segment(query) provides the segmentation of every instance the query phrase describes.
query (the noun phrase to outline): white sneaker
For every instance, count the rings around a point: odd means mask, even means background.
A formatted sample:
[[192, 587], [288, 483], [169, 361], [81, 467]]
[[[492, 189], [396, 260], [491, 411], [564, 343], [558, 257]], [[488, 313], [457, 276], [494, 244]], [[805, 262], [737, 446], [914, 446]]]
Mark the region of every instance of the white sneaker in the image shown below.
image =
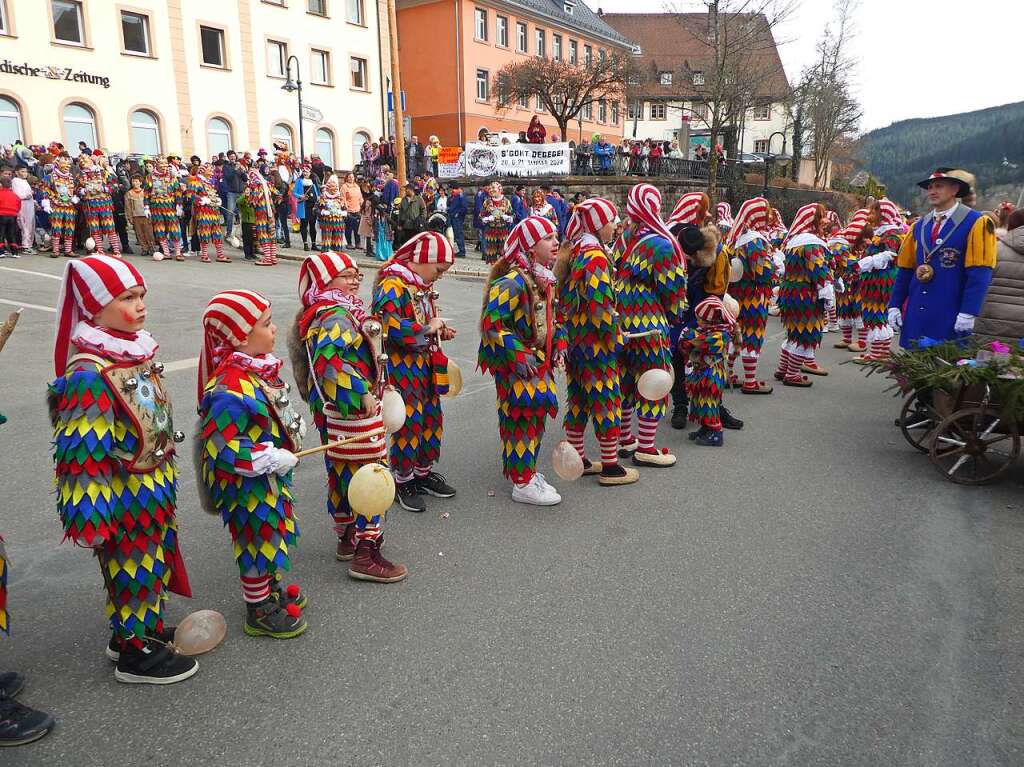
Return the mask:
[[544, 474], [537, 472], [535, 475], [537, 481], [545, 488], [557, 494], [557, 489], [548, 483]]
[[546, 486], [535, 477], [523, 487], [513, 484], [512, 501], [520, 503], [541, 506], [553, 506], [561, 502], [561, 496], [552, 488]]

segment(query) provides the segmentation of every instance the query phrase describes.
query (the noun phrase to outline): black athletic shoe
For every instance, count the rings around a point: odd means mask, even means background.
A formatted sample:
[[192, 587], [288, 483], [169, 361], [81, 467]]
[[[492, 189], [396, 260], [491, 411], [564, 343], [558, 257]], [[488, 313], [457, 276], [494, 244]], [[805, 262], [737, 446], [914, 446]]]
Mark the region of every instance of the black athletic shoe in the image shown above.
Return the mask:
[[[146, 636], [153, 638], [164, 644], [168, 644], [173, 641], [176, 629], [176, 626], [165, 626], [161, 631], [152, 633], [147, 633]], [[112, 635], [105, 650], [106, 657], [113, 662], [118, 662], [120, 658], [120, 643], [116, 635]]]
[[36, 741], [45, 736], [55, 726], [55, 720], [50, 714], [27, 707], [10, 698], [0, 695], [0, 747], [16, 746], [23, 745]]
[[709, 430], [707, 426], [702, 426], [696, 431], [692, 432], [687, 435], [691, 441], [695, 441], [702, 437], [706, 435]]
[[14, 698], [21, 692], [24, 687], [25, 681], [24, 675], [16, 672], [5, 672], [0, 674], [0, 698]]
[[279, 572], [275, 572], [271, 582], [271, 597], [283, 605], [294, 604], [300, 609], [304, 609], [308, 603], [308, 599], [305, 593], [296, 584], [285, 585], [283, 582], [283, 575]]
[[436, 472], [431, 471], [425, 477], [417, 477], [414, 480], [420, 491], [438, 498], [450, 498], [455, 496], [456, 491], [452, 486], [448, 485], [444, 476]]
[[284, 606], [271, 597], [257, 604], [247, 604], [247, 613], [244, 631], [249, 636], [267, 636], [278, 639], [286, 639], [298, 636], [306, 631], [308, 625], [302, 617], [300, 609], [293, 605]]
[[198, 662], [192, 658], [178, 654], [157, 640], [147, 639], [142, 650], [131, 647], [121, 652], [115, 671], [115, 679], [121, 683], [166, 685], [183, 681], [193, 676], [198, 670]]
[[396, 498], [402, 508], [408, 511], [420, 513], [426, 511], [426, 505], [420, 493], [420, 489], [417, 483], [413, 479], [406, 482], [400, 482], [396, 484]]
[[720, 406], [720, 419], [724, 429], [735, 430], [741, 430], [744, 425], [743, 421], [733, 416], [729, 410], [723, 406]]
[[695, 439], [695, 444], [700, 446], [719, 447], [723, 446], [724, 440], [724, 436], [722, 430], [712, 430], [708, 429], [705, 434]]
[[675, 407], [672, 412], [670, 424], [673, 429], [682, 430], [687, 429], [688, 419], [688, 407]]

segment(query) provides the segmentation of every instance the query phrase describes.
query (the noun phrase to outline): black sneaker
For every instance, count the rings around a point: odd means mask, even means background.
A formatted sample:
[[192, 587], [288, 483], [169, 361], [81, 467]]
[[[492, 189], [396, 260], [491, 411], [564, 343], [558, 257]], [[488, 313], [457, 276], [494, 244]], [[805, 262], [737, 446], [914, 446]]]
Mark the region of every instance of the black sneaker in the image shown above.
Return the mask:
[[46, 735], [55, 726], [55, 720], [50, 714], [27, 707], [10, 698], [0, 695], [0, 747], [6, 747], [24, 745], [40, 739]]
[[271, 581], [271, 597], [283, 605], [294, 604], [300, 609], [304, 609], [308, 603], [308, 599], [305, 593], [297, 585], [293, 584], [285, 586], [283, 583], [283, 575], [279, 572], [275, 572]]
[[444, 476], [436, 472], [431, 471], [425, 477], [418, 477], [413, 480], [421, 491], [438, 498], [451, 498], [456, 494], [456, 490], [447, 484]]
[[705, 436], [709, 430], [707, 426], [702, 426], [698, 430], [687, 435], [689, 440], [695, 441]]
[[0, 674], [0, 698], [14, 698], [21, 692], [24, 687], [25, 681], [24, 675], [14, 672], [5, 672]]
[[729, 410], [723, 406], [720, 406], [720, 419], [724, 429], [735, 430], [741, 430], [744, 425], [743, 421], [733, 416]]
[[[147, 633], [145, 636], [153, 638], [164, 644], [168, 644], [173, 641], [176, 629], [176, 626], [166, 626], [159, 632]], [[108, 659], [115, 663], [119, 661], [121, 652], [118, 637], [114, 633], [105, 649], [105, 653]]]
[[675, 407], [672, 412], [670, 424], [673, 429], [682, 430], [687, 429], [688, 419], [688, 407]]
[[301, 610], [294, 605], [284, 606], [271, 597], [257, 604], [247, 604], [247, 613], [244, 631], [249, 636], [267, 636], [277, 639], [286, 639], [298, 636], [306, 631], [308, 625], [301, 616]]
[[724, 442], [724, 436], [722, 430], [714, 430], [708, 429], [705, 434], [695, 439], [695, 444], [700, 446], [719, 447], [723, 446]]
[[115, 671], [115, 679], [121, 683], [166, 685], [184, 681], [198, 672], [198, 662], [192, 658], [177, 653], [157, 640], [147, 638], [142, 650], [131, 647], [121, 652]]
[[426, 511], [426, 505], [420, 493], [420, 489], [415, 480], [410, 480], [406, 482], [400, 482], [396, 484], [396, 498], [402, 508], [408, 511], [420, 513]]

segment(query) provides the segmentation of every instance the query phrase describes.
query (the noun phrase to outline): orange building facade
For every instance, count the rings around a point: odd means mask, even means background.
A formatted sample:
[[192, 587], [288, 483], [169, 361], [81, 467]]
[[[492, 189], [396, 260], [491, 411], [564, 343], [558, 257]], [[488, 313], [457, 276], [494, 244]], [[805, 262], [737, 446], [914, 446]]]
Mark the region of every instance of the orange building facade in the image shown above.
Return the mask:
[[[547, 130], [547, 142], [560, 131], [547, 110], [539, 109], [536, 97], [500, 110], [492, 86], [494, 76], [507, 63], [531, 56], [558, 58], [583, 65], [588, 58], [631, 51], [631, 44], [579, 1], [569, 0], [398, 0], [397, 13], [402, 86], [406, 94], [406, 113], [411, 119], [413, 132], [424, 144], [429, 135], [437, 135], [442, 145], [451, 146], [477, 140], [479, 130], [517, 132], [526, 130], [533, 115], [537, 114]], [[567, 140], [589, 139], [595, 133], [621, 140], [626, 119], [623, 103], [601, 101], [570, 122]]]

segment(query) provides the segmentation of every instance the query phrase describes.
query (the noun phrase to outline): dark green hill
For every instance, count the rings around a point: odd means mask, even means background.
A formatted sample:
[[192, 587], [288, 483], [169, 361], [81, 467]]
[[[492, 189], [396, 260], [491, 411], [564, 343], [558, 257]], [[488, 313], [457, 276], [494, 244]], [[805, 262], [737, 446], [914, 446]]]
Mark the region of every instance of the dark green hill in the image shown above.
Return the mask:
[[[972, 112], [933, 118], [909, 119], [865, 134], [858, 143], [857, 156], [865, 168], [886, 185], [892, 198], [914, 210], [920, 207], [921, 197], [915, 183], [937, 167], [946, 166], [963, 168], [975, 174], [978, 180], [979, 194], [982, 204], [993, 202], [986, 199], [986, 190], [1002, 186], [1024, 186], [1024, 101]], [[1004, 166], [1004, 158], [1011, 164]]]

